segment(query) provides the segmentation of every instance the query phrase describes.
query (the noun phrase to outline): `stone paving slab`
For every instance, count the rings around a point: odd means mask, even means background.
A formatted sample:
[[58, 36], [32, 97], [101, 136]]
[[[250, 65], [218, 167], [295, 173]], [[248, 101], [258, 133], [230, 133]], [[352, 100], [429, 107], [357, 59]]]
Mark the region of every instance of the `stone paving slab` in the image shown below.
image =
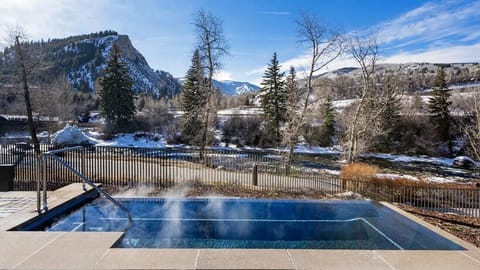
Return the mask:
[[30, 256], [55, 239], [59, 237], [62, 233], [27, 232], [0, 232], [0, 269], [9, 269], [14, 267], [24, 261]]
[[296, 269], [286, 250], [245, 249], [200, 249], [198, 260], [196, 267], [196, 269]]
[[195, 249], [110, 249], [98, 263], [95, 267], [95, 269], [195, 269], [196, 261], [198, 257], [199, 250]]
[[376, 251], [374, 252], [382, 257], [392, 266], [397, 270], [426, 269], [450, 269], [473, 270], [480, 270], [480, 263], [462, 254], [462, 252], [442, 251]]
[[[0, 200], [4, 200], [6, 203], [0, 206], [0, 231], [6, 231], [28, 220], [37, 216], [36, 192], [30, 191], [28, 192], [0, 192]], [[71, 199], [84, 193], [81, 183], [75, 183], [47, 193], [49, 210]], [[87, 190], [91, 190], [91, 188], [87, 186]]]
[[337, 270], [348, 270], [352, 269], [361, 270], [393, 270], [393, 268], [381, 257], [372, 251], [354, 250], [288, 250], [297, 269], [309, 269], [328, 270], [332, 269]]
[[6, 198], [1, 198], [0, 196], [0, 218], [4, 218], [12, 214], [20, 211], [30, 206], [35, 202], [35, 198], [24, 198], [20, 197]]
[[92, 269], [122, 234], [121, 232], [97, 232], [93, 233], [77, 232], [71, 233], [64, 233], [49, 244], [39, 250], [23, 262], [15, 267], [15, 269]]
[[479, 263], [480, 263], [480, 250], [478, 249], [474, 250], [472, 250], [462, 251], [461, 253], [466, 256], [470, 258]]

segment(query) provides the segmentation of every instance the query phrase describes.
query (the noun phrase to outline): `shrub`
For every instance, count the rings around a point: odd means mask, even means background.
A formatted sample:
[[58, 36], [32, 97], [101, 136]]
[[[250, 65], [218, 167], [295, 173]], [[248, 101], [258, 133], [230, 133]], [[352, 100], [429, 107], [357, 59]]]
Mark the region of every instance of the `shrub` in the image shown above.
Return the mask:
[[347, 180], [352, 180], [360, 182], [365, 182], [368, 188], [368, 183], [373, 184], [378, 184], [388, 186], [403, 186], [425, 188], [432, 188], [473, 189], [477, 189], [475, 184], [469, 184], [453, 182], [449, 183], [438, 183], [429, 181], [421, 180], [417, 180], [399, 177], [380, 177], [376, 175], [379, 169], [378, 165], [371, 165], [364, 163], [353, 163], [344, 167], [341, 172], [341, 178]]
[[269, 133], [265, 131], [262, 125], [262, 119], [255, 117], [242, 117], [234, 116], [227, 120], [223, 126], [223, 138], [224, 142], [236, 144], [241, 145], [246, 145], [258, 147], [265, 147], [272, 146], [273, 137], [273, 133]]
[[379, 167], [375, 165], [371, 165], [364, 163], [352, 163], [342, 168], [341, 172], [341, 176], [343, 179], [362, 180], [369, 181], [367, 180], [372, 180], [376, 178], [376, 173], [378, 172], [379, 168]]

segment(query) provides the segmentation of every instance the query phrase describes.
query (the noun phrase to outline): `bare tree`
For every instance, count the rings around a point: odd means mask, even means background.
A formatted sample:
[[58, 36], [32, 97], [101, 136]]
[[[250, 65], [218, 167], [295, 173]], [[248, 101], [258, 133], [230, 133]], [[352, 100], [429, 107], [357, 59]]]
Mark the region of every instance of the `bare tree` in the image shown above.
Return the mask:
[[53, 117], [58, 117], [58, 120], [63, 121], [71, 120], [74, 114], [73, 113], [74, 109], [73, 105], [74, 95], [73, 89], [71, 85], [65, 76], [59, 76], [50, 84], [42, 87], [41, 91], [37, 91], [36, 93], [32, 93], [32, 101], [39, 113], [46, 116]]
[[[476, 160], [480, 160], [480, 89], [477, 85], [473, 91], [473, 97], [469, 98], [470, 104], [470, 111], [466, 113], [471, 116], [471, 122], [464, 124], [464, 132], [467, 139], [468, 149], [469, 154]], [[480, 68], [477, 68], [476, 72], [480, 74]], [[474, 82], [478, 83], [478, 79]], [[475, 77], [478, 78], [478, 75]]]
[[38, 139], [36, 133], [36, 129], [33, 120], [33, 116], [31, 103], [30, 98], [30, 94], [28, 82], [28, 75], [26, 59], [26, 54], [22, 44], [25, 42], [25, 34], [17, 26], [17, 29], [10, 32], [10, 35], [14, 43], [15, 50], [16, 54], [16, 60], [18, 64], [20, 71], [20, 77], [23, 88], [23, 94], [25, 101], [27, 116], [27, 121], [33, 145], [34, 145], [34, 150], [37, 155], [40, 155], [40, 148]]
[[207, 73], [207, 86], [205, 115], [202, 129], [201, 152], [203, 154], [207, 141], [207, 135], [209, 127], [211, 123], [210, 114], [215, 114], [215, 107], [216, 103], [215, 94], [216, 91], [213, 85], [213, 76], [222, 66], [222, 58], [228, 55], [229, 46], [225, 38], [222, 25], [222, 20], [204, 9], [199, 9], [195, 15], [194, 24], [197, 36], [198, 47], [197, 48], [201, 56], [202, 61]]
[[322, 98], [312, 99], [312, 95], [314, 91], [314, 75], [336, 59], [344, 52], [344, 36], [338, 29], [331, 29], [321, 24], [315, 16], [307, 13], [303, 13], [301, 18], [296, 23], [297, 25], [299, 38], [298, 43], [306, 47], [310, 52], [309, 68], [303, 70], [305, 79], [305, 85], [303, 91], [298, 91], [298, 97], [293, 97], [292, 100], [301, 100], [297, 106], [298, 114], [291, 113], [292, 117], [289, 118], [286, 140], [289, 150], [287, 159], [289, 163], [293, 158], [294, 148], [298, 141], [300, 130], [305, 120], [306, 115], [310, 106]]
[[[368, 144], [370, 139], [380, 132], [377, 121], [390, 104], [396, 100], [398, 96], [395, 85], [390, 83], [383, 83], [375, 74], [379, 51], [378, 43], [375, 35], [368, 35], [366, 36], [355, 36], [350, 38], [349, 43], [349, 50], [352, 56], [360, 66], [361, 74], [361, 90], [359, 98], [348, 115], [344, 118], [346, 127], [347, 134], [345, 139], [347, 163], [353, 162], [357, 156]], [[381, 79], [389, 80], [386, 77]]]

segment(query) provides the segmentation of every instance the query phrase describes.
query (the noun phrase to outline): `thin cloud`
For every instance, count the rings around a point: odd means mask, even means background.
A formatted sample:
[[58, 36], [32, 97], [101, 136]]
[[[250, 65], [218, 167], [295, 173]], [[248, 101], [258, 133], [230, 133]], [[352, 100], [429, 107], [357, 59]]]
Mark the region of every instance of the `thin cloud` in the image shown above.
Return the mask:
[[216, 80], [221, 80], [219, 81], [228, 80], [232, 80], [233, 74], [230, 72], [224, 70], [220, 70], [222, 71], [217, 72], [214, 77], [215, 77]]
[[427, 50], [422, 52], [416, 52], [410, 53], [408, 52], [395, 54], [384, 58], [381, 62], [384, 63], [403, 63], [420, 62], [441, 63], [464, 62], [480, 62], [480, 42], [472, 45], [466, 45], [452, 46], [443, 48]]
[[430, 2], [423, 5], [392, 20], [379, 24], [376, 28], [380, 29], [378, 35], [380, 43], [389, 44], [399, 42], [407, 44], [421, 43], [425, 44], [438, 39], [443, 38], [450, 42], [450, 44], [454, 44], [463, 38], [467, 41], [472, 41], [472, 33], [478, 32], [478, 25], [480, 14], [480, 1], [446, 1]]
[[[379, 61], [383, 63], [433, 62], [480, 62], [480, 34], [478, 34], [478, 26], [480, 15], [480, 1], [447, 1], [429, 2], [394, 19], [375, 26], [369, 29], [378, 29], [378, 38], [384, 55]], [[304, 53], [281, 63], [284, 70], [293, 65], [299, 71], [310, 63], [309, 54]], [[348, 66], [356, 67], [357, 63], [348, 55], [338, 59], [319, 72], [320, 73]], [[248, 71], [246, 75], [254, 75], [263, 74], [266, 66]]]
[[[36, 40], [49, 37], [61, 37], [81, 33], [98, 31], [104, 29], [97, 26], [103, 17], [102, 11], [110, 4], [106, 1], [84, 0], [73, 1], [63, 0], [49, 0], [37, 1], [15, 0], [2, 0], [0, 3], [0, 9], [3, 13], [0, 17], [0, 33], [3, 35], [9, 31], [9, 27], [19, 25], [23, 27], [29, 39]], [[103, 25], [108, 25], [104, 22]]]

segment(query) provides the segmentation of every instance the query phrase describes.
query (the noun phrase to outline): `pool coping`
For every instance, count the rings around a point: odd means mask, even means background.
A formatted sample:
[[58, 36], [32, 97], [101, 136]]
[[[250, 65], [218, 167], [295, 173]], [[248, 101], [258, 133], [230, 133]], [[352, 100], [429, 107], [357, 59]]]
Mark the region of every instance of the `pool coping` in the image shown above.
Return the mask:
[[[450, 269], [454, 266], [463, 270], [480, 269], [480, 249], [461, 239], [389, 203], [379, 202], [383, 205], [465, 248], [463, 251], [365, 250], [313, 250], [291, 249], [125, 249], [111, 248], [123, 233], [119, 232], [34, 232], [6, 231], [5, 228], [13, 224], [12, 228], [36, 216], [36, 211], [28, 208], [5, 218], [0, 225], [0, 269], [192, 269], [390, 269]], [[56, 198], [49, 202], [51, 211], [74, 198], [84, 194], [80, 184], [73, 184], [50, 193], [51, 198]]]

